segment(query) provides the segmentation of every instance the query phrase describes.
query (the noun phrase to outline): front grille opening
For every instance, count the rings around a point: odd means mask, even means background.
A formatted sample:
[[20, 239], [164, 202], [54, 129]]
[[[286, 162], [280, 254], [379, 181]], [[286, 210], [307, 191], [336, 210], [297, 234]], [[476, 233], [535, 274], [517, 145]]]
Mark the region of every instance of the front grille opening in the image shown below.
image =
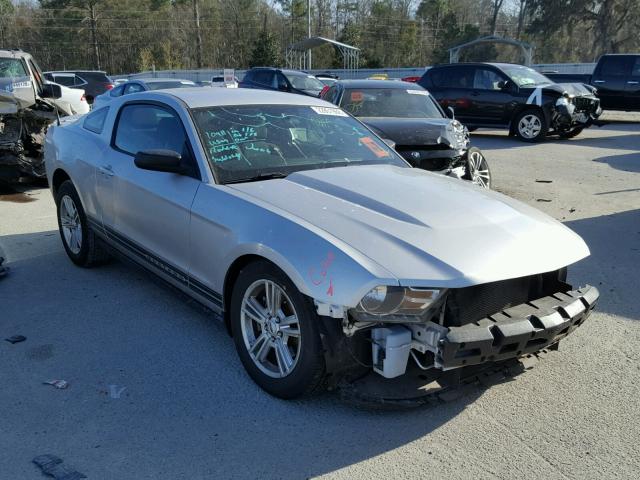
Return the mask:
[[456, 353], [455, 358], [466, 358], [471, 357], [478, 356], [481, 354], [481, 350], [478, 348], [472, 348], [474, 349], [461, 350], [457, 352]]
[[[444, 320], [444, 326], [460, 326], [472, 323], [500, 312], [505, 309], [551, 295], [559, 291], [567, 292], [572, 287], [564, 282], [565, 268], [555, 271], [546, 273], [478, 285], [457, 289], [450, 289], [446, 301]], [[543, 328], [542, 322], [534, 323], [535, 328]], [[496, 336], [497, 329], [492, 329], [492, 333]]]
[[513, 343], [505, 345], [500, 349], [499, 354], [507, 353], [511, 352], [515, 352], [517, 349], [519, 344], [517, 343]]

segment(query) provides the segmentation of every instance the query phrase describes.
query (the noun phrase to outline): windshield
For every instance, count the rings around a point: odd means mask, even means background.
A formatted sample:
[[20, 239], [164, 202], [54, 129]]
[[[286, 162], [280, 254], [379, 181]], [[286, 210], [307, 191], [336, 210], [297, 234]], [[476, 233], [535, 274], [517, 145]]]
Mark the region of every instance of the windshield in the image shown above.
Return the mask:
[[294, 88], [299, 90], [320, 91], [324, 88], [324, 84], [316, 78], [312, 76], [292, 75], [285, 75], [291, 84]]
[[256, 180], [267, 175], [286, 175], [297, 171], [350, 165], [387, 164], [409, 167], [398, 155], [360, 123], [338, 108], [309, 106], [273, 105], [245, 105], [222, 107], [207, 107], [193, 110], [193, 116], [209, 161], [219, 182], [225, 183]]
[[149, 90], [167, 89], [176, 88], [183, 88], [192, 87], [196, 86], [195, 83], [186, 81], [166, 81], [164, 82], [150, 82], [146, 84]]
[[24, 63], [21, 60], [12, 58], [0, 58], [0, 78], [11, 78], [25, 77], [29, 76], [25, 69]]
[[444, 118], [443, 114], [435, 102], [426, 90], [385, 88], [367, 88], [363, 89], [345, 89], [341, 102], [341, 107], [356, 117], [389, 117], [412, 118]]
[[542, 74], [530, 68], [522, 66], [512, 65], [508, 66], [504, 66], [503, 71], [520, 87], [547, 85], [553, 82]]

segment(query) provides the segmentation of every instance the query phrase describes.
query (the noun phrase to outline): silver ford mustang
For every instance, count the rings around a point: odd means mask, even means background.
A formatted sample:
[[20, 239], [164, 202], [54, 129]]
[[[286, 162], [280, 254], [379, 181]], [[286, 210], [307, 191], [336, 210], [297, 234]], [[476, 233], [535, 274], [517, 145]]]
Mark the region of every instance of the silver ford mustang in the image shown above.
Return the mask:
[[590, 254], [582, 238], [551, 218], [504, 195], [411, 167], [363, 124], [333, 105], [315, 98], [259, 90], [222, 90], [197, 88], [138, 93], [121, 97], [81, 118], [48, 129], [45, 156], [48, 179], [56, 203], [61, 240], [70, 259], [81, 267], [98, 264], [114, 253], [123, 254], [208, 307], [227, 324], [247, 373], [267, 392], [285, 399], [367, 377], [395, 387], [405, 378], [425, 378], [508, 361], [555, 345], [585, 320], [600, 295], [594, 287], [573, 288], [566, 283], [566, 267]]

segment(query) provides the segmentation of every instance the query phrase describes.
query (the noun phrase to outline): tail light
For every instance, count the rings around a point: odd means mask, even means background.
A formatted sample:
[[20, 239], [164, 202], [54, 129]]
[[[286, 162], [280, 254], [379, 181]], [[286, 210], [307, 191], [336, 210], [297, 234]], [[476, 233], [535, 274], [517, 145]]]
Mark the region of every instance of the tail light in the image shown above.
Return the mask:
[[87, 102], [86, 97], [84, 93], [81, 97], [80, 101], [82, 102], [86, 102], [86, 100]]
[[110, 90], [114, 88], [116, 86], [112, 83], [108, 83], [106, 85], [105, 84], [106, 90]]
[[319, 95], [320, 98], [324, 98], [323, 97], [329, 89], [330, 87], [325, 85], [321, 91]]

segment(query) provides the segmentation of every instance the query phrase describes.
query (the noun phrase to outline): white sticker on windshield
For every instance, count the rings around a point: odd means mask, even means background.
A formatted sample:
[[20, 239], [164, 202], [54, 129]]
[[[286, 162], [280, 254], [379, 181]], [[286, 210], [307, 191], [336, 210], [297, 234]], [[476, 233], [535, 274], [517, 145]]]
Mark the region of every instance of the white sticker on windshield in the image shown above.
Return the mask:
[[415, 95], [422, 95], [427, 96], [428, 94], [428, 92], [423, 90], [407, 90], [407, 93]]
[[12, 87], [13, 89], [22, 88], [29, 88], [32, 86], [30, 80], [26, 80], [28, 81], [16, 82], [12, 83]]
[[338, 108], [327, 107], [323, 107], [311, 106], [311, 109], [315, 111], [317, 113], [323, 115], [328, 115], [346, 117], [348, 116], [345, 112]]

